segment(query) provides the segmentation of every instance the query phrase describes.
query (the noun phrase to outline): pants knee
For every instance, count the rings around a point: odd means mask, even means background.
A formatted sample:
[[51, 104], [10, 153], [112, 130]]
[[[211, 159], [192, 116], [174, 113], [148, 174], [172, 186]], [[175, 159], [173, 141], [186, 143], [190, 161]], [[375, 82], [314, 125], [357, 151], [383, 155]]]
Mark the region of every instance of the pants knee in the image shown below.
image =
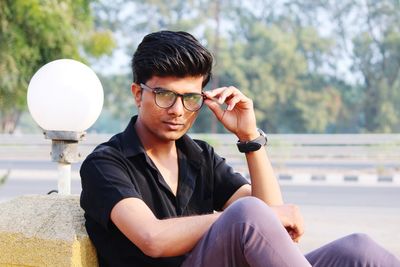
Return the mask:
[[364, 233], [354, 233], [347, 236], [347, 239], [349, 239], [351, 243], [357, 246], [359, 245], [368, 244], [374, 241], [366, 234]]
[[225, 212], [230, 213], [230, 215], [235, 217], [234, 221], [239, 222], [249, 222], [257, 224], [258, 222], [265, 223], [268, 218], [276, 218], [276, 215], [268, 205], [259, 199], [255, 197], [245, 197], [241, 198], [233, 203], [231, 205]]
[[375, 253], [377, 252], [376, 249], [378, 245], [366, 234], [362, 233], [355, 233], [344, 237], [338, 245], [342, 247], [343, 256], [349, 259], [363, 259], [367, 260], [373, 258]]
[[359, 247], [367, 248], [370, 244], [374, 242], [367, 234], [363, 233], [353, 233], [343, 238], [342, 241], [346, 246], [348, 248], [361, 248]]

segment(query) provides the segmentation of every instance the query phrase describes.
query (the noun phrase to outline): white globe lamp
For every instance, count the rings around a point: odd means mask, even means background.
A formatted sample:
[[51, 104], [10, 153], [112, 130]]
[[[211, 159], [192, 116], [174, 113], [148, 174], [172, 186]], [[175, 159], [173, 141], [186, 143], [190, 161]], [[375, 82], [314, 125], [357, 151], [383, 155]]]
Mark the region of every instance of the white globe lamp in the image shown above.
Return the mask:
[[100, 81], [94, 71], [83, 63], [69, 59], [60, 59], [51, 62], [40, 68], [33, 76], [28, 86], [27, 99], [28, 107], [31, 114], [36, 123], [42, 128], [47, 139], [52, 139], [52, 160], [58, 162], [59, 175], [58, 188], [58, 194], [70, 194], [70, 185], [71, 163], [76, 162], [80, 156], [77, 150], [78, 143], [85, 135], [84, 131], [90, 127], [97, 119], [102, 109], [104, 97], [103, 89]]

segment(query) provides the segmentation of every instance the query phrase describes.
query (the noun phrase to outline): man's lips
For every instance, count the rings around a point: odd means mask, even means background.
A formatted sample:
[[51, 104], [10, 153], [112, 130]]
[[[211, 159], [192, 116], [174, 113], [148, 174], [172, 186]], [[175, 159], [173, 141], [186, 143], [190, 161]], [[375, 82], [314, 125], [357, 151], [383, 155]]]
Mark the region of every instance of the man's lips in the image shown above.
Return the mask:
[[172, 130], [177, 130], [183, 127], [184, 127], [184, 123], [176, 122], [167, 121], [163, 121], [163, 122], [166, 126]]

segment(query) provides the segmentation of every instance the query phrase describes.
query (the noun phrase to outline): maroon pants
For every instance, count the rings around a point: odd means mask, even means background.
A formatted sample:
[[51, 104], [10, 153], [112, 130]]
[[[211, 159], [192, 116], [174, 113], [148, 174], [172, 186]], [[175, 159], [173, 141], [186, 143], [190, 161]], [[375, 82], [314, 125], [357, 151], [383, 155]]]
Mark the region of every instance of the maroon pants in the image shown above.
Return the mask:
[[219, 267], [254, 266], [301, 267], [306, 266], [339, 267], [400, 267], [400, 262], [395, 256], [391, 254], [364, 234], [353, 234], [334, 241], [309, 253], [304, 256], [290, 237], [272, 210], [263, 202], [253, 197], [247, 197], [237, 201], [230, 206], [212, 226], [209, 231], [205, 234], [185, 260], [181, 267]]

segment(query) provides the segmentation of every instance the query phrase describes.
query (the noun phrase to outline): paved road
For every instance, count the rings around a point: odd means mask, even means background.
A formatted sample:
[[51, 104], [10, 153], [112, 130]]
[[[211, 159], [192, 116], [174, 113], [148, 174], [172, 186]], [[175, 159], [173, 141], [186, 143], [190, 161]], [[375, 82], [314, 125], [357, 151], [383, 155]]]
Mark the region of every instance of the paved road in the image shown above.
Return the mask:
[[[299, 205], [305, 218], [306, 232], [299, 245], [300, 249], [305, 253], [342, 236], [356, 232], [368, 233], [371, 237], [400, 258], [400, 232], [397, 228], [400, 224], [400, 187], [371, 187], [349, 186], [302, 186], [281, 186], [285, 202]], [[20, 177], [12, 177], [0, 186], [0, 202], [20, 195], [31, 194], [45, 194], [51, 190], [57, 188], [57, 182], [55, 178], [36, 179]], [[79, 194], [81, 189], [79, 179], [74, 171], [72, 182], [72, 194]]]
[[374, 187], [352, 186], [287, 186], [282, 186], [285, 202], [290, 203], [294, 203], [299, 205], [314, 206], [348, 207], [382, 208], [391, 208], [399, 210], [399, 219], [400, 217], [400, 187]]
[[[307, 252], [342, 236], [356, 232], [365, 232], [400, 258], [400, 232], [397, 228], [400, 224], [400, 187], [390, 187], [390, 184], [382, 186], [360, 186], [356, 184], [342, 186], [310, 185], [286, 185], [282, 187], [285, 202], [299, 204], [305, 219], [306, 232], [299, 245], [302, 251]], [[344, 135], [308, 136], [291, 135], [282, 137], [282, 144], [291, 143], [302, 144], [306, 142], [307, 146], [285, 147], [271, 147], [272, 155], [271, 159], [276, 161], [275, 167], [302, 170], [310, 170], [320, 172], [324, 169], [339, 169], [344, 172], [353, 170], [367, 172], [385, 171], [391, 174], [400, 172], [398, 143], [399, 135], [388, 136], [364, 135], [350, 136]], [[49, 160], [50, 142], [39, 135], [25, 137], [20, 140], [10, 139], [6, 136], [0, 136], [0, 180], [5, 170], [17, 171], [0, 188], [0, 202], [20, 195], [31, 194], [45, 194], [51, 190], [57, 188], [56, 173], [56, 165]], [[81, 163], [73, 164], [72, 194], [79, 194], [81, 189], [78, 172]], [[93, 149], [94, 145], [110, 138], [109, 137], [87, 137], [92, 143], [87, 145], [81, 144], [80, 148], [84, 156]], [[237, 139], [227, 140], [223, 135], [216, 143], [227, 144], [234, 144]], [[242, 163], [236, 157], [231, 164], [238, 165]], [[232, 156], [230, 151], [226, 151], [227, 155], [220, 153], [228, 159]], [[235, 155], [238, 154], [234, 147]], [[275, 137], [271, 136], [273, 142]]]
[[[285, 202], [308, 206], [364, 207], [377, 208], [389, 208], [398, 209], [400, 214], [400, 187], [377, 187], [351, 186], [319, 186], [295, 185], [294, 186], [286, 185], [282, 187]], [[35, 179], [20, 177], [14, 177], [12, 176], [4, 185], [0, 186], [0, 200], [26, 194], [45, 194], [53, 189], [57, 189], [57, 182], [56, 178]], [[72, 183], [72, 193], [79, 194], [81, 189], [79, 178], [77, 173], [73, 172]]]
[[394, 254], [400, 259], [400, 233], [397, 228], [400, 224], [400, 208], [394, 208], [376, 207], [336, 206], [302, 205], [301, 208], [305, 221], [305, 233], [299, 245], [302, 251], [306, 253], [336, 239], [352, 233], [365, 233], [384, 247]]

